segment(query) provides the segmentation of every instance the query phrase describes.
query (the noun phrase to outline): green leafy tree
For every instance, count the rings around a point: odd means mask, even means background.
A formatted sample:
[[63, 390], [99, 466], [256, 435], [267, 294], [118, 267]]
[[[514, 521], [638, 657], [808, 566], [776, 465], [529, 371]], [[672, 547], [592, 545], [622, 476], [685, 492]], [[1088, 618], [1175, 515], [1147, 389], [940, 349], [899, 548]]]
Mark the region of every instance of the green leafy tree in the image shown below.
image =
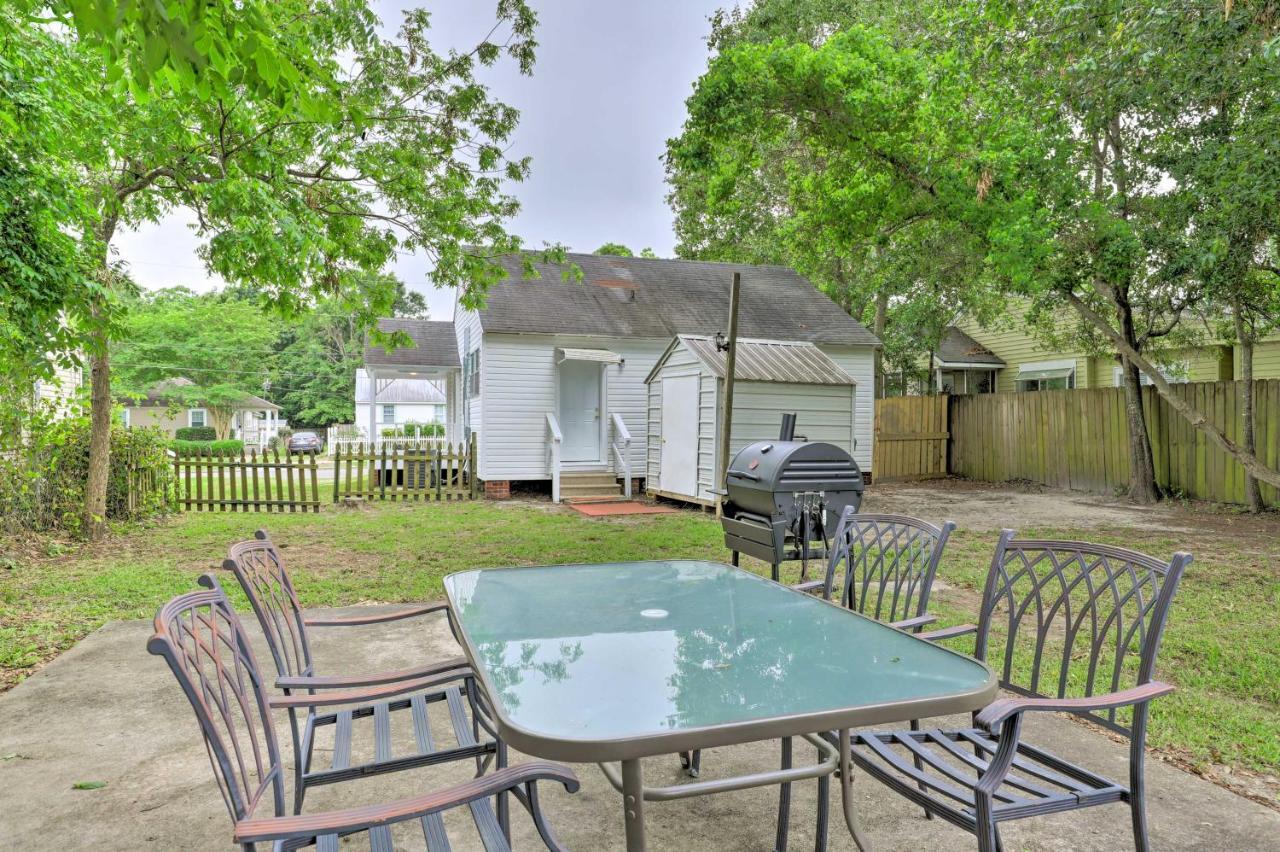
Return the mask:
[[[344, 272], [380, 270], [398, 252], [417, 251], [432, 260], [434, 283], [459, 285], [461, 302], [473, 306], [504, 272], [491, 258], [521, 248], [503, 224], [518, 210], [506, 187], [528, 175], [529, 161], [506, 155], [518, 112], [496, 100], [476, 78], [476, 69], [508, 57], [526, 74], [532, 70], [536, 17], [523, 0], [498, 0], [495, 28], [469, 51], [441, 51], [431, 43], [427, 11], [407, 11], [395, 39], [379, 37], [369, 4], [360, 0], [291, 0], [236, 3], [105, 4], [72, 1], [24, 5], [25, 24], [57, 43], [63, 58], [40, 73], [84, 81], [78, 91], [93, 107], [69, 114], [66, 102], [54, 104], [73, 132], [52, 152], [80, 181], [73, 196], [91, 202], [79, 224], [84, 258], [90, 259], [89, 292], [72, 300], [93, 323], [86, 341], [91, 357], [93, 439], [86, 495], [86, 528], [92, 536], [102, 529], [111, 418], [111, 375], [107, 319], [121, 301], [109, 262], [116, 232], [181, 208], [194, 213], [206, 265], [229, 283], [254, 282], [269, 305], [288, 315], [321, 298], [341, 297]], [[349, 308], [364, 327], [391, 308], [391, 301], [349, 302]]]
[[[271, 380], [273, 400], [281, 405], [284, 416], [293, 424], [321, 427], [336, 423], [351, 423], [354, 418], [355, 371], [363, 364], [365, 329], [350, 310], [337, 300], [325, 300], [284, 330], [277, 345], [278, 351]], [[394, 293], [392, 316], [424, 319], [428, 317], [428, 307], [422, 294], [409, 289], [393, 274], [357, 274], [346, 285], [347, 289]]]
[[129, 307], [120, 341], [112, 344], [111, 353], [116, 365], [114, 384], [118, 396], [141, 397], [154, 388], [163, 388], [165, 397], [174, 405], [207, 407], [219, 441], [229, 437], [233, 414], [248, 395], [262, 395], [268, 386], [272, 349], [279, 333], [279, 320], [251, 302], [218, 294], [198, 295], [180, 287], [143, 294]]

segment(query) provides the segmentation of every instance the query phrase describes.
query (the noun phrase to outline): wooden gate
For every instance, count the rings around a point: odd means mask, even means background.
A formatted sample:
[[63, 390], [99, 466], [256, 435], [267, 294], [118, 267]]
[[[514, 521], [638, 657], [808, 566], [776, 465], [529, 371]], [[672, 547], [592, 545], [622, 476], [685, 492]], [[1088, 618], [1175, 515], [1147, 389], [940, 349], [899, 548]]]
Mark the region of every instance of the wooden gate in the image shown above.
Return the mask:
[[947, 395], [895, 397], [876, 400], [872, 474], [874, 482], [938, 478], [947, 476], [947, 452], [949, 435]]
[[472, 435], [469, 444], [440, 443], [423, 447], [399, 446], [383, 443], [377, 445], [357, 444], [338, 448], [335, 453], [334, 501], [352, 497], [368, 500], [386, 500], [443, 501], [476, 499], [479, 493], [479, 482], [476, 475], [477, 449], [476, 435]]

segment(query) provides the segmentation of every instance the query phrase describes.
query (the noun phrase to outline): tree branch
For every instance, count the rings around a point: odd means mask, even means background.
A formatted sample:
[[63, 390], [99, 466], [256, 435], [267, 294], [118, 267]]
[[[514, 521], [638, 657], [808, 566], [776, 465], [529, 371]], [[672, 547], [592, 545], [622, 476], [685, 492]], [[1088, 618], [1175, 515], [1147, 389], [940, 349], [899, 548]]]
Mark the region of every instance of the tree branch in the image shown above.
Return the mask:
[[1197, 409], [1179, 397], [1165, 378], [1146, 358], [1131, 347], [1121, 334], [1117, 331], [1074, 293], [1068, 291], [1065, 296], [1081, 316], [1105, 335], [1112, 341], [1121, 355], [1147, 375], [1161, 396], [1196, 429], [1205, 433], [1214, 444], [1238, 461], [1246, 471], [1259, 480], [1280, 488], [1280, 472], [1267, 467], [1253, 454], [1246, 451], [1229, 438]]

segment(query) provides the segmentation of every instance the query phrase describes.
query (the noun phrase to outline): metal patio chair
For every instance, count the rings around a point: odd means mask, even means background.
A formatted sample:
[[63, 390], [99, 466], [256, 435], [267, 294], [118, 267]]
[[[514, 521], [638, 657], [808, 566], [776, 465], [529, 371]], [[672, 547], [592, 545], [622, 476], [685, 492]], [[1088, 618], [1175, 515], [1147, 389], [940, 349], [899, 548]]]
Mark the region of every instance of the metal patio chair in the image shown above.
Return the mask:
[[847, 506], [838, 521], [824, 578], [793, 585], [801, 591], [820, 592], [825, 599], [832, 601], [839, 578], [839, 601], [842, 605], [895, 627], [914, 632], [937, 620], [927, 612], [933, 582], [946, 545], [956, 525], [946, 520], [940, 527], [913, 517], [889, 514], [858, 514]]
[[[1121, 801], [1129, 804], [1136, 849], [1149, 849], [1144, 803], [1144, 748], [1150, 702], [1174, 688], [1154, 680], [1156, 659], [1170, 604], [1190, 555], [1177, 552], [1168, 563], [1135, 551], [1113, 546], [1066, 541], [1014, 540], [1012, 530], [1001, 533], [987, 577], [978, 621], [975, 656], [996, 669], [1002, 687], [1020, 696], [998, 700], [974, 715], [973, 727], [955, 730], [860, 731], [851, 735], [852, 756], [858, 767], [927, 811], [976, 835], [981, 852], [1000, 849], [998, 826], [1001, 822]], [[1072, 712], [1129, 738], [1129, 784], [1122, 785], [1021, 740], [1024, 713], [1046, 711]], [[934, 634], [957, 635], [963, 629], [945, 629]]]
[[[417, 829], [404, 825], [401, 831], [420, 830], [430, 851], [450, 849], [442, 814], [468, 805], [488, 852], [511, 849], [504, 835], [491, 820], [490, 798], [510, 792], [527, 808], [544, 843], [552, 850], [562, 850], [540, 810], [536, 781], [560, 782], [571, 793], [578, 789], [578, 780], [568, 768], [541, 761], [507, 768], [449, 787], [386, 803], [305, 815], [288, 815], [285, 799], [283, 767], [270, 714], [277, 707], [293, 707], [310, 696], [269, 697], [241, 622], [220, 587], [181, 595], [162, 607], [155, 618], [155, 631], [147, 650], [165, 659], [196, 713], [216, 780], [234, 824], [234, 842], [251, 851], [261, 842], [276, 851], [315, 845], [318, 849], [336, 852], [341, 837], [367, 832], [370, 848], [378, 852], [395, 848], [392, 827], [418, 821]], [[256, 815], [270, 806], [271, 816]]]
[[[252, 540], [232, 544], [223, 566], [235, 575], [251, 605], [267, 641], [278, 675], [274, 685], [292, 699], [275, 704], [288, 710], [295, 757], [294, 812], [299, 814], [308, 787], [474, 757], [478, 774], [495, 756], [498, 769], [506, 765], [506, 751], [482, 710], [482, 700], [464, 656], [412, 668], [344, 676], [316, 676], [307, 628], [363, 626], [447, 611], [447, 603], [414, 606], [380, 615], [304, 617], [283, 559], [265, 531], [259, 529]], [[396, 755], [389, 733], [391, 713], [408, 710], [414, 726], [416, 752]], [[441, 748], [433, 741], [427, 708], [442, 701], [447, 706], [456, 744]], [[329, 768], [312, 768], [317, 731], [332, 726], [335, 739]], [[375, 753], [371, 759], [353, 760], [352, 741], [360, 741], [354, 730], [372, 719]], [[504, 795], [498, 799], [497, 821], [505, 831], [508, 825], [507, 799]], [[200, 579], [201, 586], [216, 587], [217, 580], [207, 575]], [[318, 709], [354, 704], [358, 705], [323, 713]]]

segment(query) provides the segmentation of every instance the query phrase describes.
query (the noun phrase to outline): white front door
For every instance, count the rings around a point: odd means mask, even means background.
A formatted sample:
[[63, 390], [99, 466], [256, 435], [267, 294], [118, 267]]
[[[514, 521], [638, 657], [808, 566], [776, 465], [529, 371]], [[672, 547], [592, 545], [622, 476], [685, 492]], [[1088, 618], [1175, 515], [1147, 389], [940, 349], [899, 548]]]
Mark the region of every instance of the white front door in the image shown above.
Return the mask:
[[697, 472], [699, 405], [699, 377], [695, 375], [662, 378], [662, 403], [660, 489], [675, 494], [697, 496]]
[[566, 360], [560, 364], [559, 417], [563, 437], [562, 460], [568, 462], [601, 462], [600, 427], [603, 414], [601, 402], [601, 364], [589, 361]]

